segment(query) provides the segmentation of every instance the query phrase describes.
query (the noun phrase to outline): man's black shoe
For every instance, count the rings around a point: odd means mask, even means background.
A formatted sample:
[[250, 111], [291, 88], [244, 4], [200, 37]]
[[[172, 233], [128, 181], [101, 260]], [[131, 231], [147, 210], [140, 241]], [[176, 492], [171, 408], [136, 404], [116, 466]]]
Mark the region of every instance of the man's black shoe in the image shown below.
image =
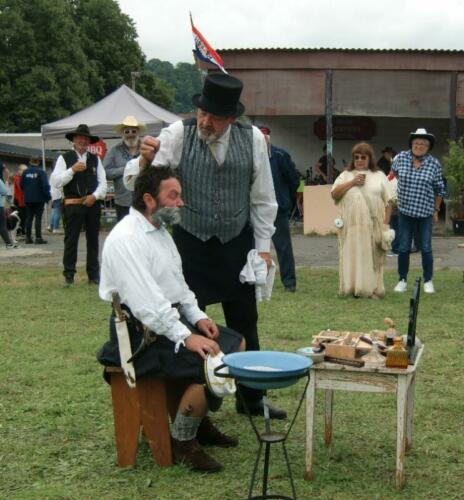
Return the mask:
[[40, 237], [41, 238], [36, 238], [35, 240], [35, 244], [47, 244], [47, 241]]
[[[262, 399], [261, 401], [251, 403], [246, 401], [248, 411], [250, 415], [255, 416], [264, 416], [264, 407]], [[283, 410], [274, 406], [268, 405], [269, 411], [269, 415], [270, 419], [276, 419], [281, 420], [287, 418], [287, 413]], [[236, 409], [237, 413], [242, 414], [247, 414], [245, 409], [240, 401], [236, 401]]]
[[88, 280], [88, 284], [91, 285], [99, 285], [99, 278], [89, 278]]
[[296, 286], [287, 286], [289, 287], [284, 287], [285, 291], [292, 293], [295, 293], [296, 291]]
[[33, 238], [27, 237], [26, 238], [25, 243], [28, 244], [32, 244], [35, 242], [31, 239]]
[[68, 286], [68, 287], [73, 285], [74, 283], [74, 277], [72, 276], [65, 276], [65, 285]]

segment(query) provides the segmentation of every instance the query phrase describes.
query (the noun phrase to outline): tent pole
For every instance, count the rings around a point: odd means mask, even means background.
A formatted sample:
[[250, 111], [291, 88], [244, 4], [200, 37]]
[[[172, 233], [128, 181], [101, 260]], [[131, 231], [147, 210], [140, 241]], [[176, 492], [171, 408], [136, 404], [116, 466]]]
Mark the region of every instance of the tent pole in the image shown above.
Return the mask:
[[[47, 226], [48, 228], [49, 214], [50, 209], [49, 207], [49, 203], [46, 203], [44, 209], [45, 217], [42, 217], [42, 231], [43, 233]], [[42, 167], [45, 173], [46, 173], [46, 169], [45, 150], [45, 141], [43, 133], [43, 129], [41, 126], [41, 130], [42, 156]]]

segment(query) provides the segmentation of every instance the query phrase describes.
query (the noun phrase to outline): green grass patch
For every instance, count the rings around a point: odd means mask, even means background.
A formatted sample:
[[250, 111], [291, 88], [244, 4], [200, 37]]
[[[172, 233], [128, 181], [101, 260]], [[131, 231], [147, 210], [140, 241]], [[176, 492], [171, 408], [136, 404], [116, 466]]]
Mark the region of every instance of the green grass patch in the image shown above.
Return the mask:
[[[162, 469], [153, 464], [147, 444], [140, 443], [137, 466], [131, 470], [116, 467], [110, 392], [94, 355], [107, 337], [110, 306], [99, 299], [95, 288], [82, 279], [72, 288], [66, 289], [57, 268], [13, 267], [0, 266], [1, 325], [0, 404], [0, 498], [101, 499], [228, 499], [245, 498], [257, 445], [245, 418], [235, 414], [232, 400], [228, 400], [214, 417], [222, 430], [240, 436], [240, 447], [228, 450], [212, 449], [212, 454], [226, 466], [224, 471], [213, 476], [194, 473], [181, 466]], [[414, 441], [413, 448], [406, 458], [406, 485], [403, 493], [396, 492], [394, 482], [396, 435], [396, 399], [387, 395], [335, 393], [333, 446], [328, 451], [323, 444], [322, 393], [317, 394], [314, 481], [304, 482], [304, 410], [300, 414], [289, 439], [288, 448], [299, 498], [344, 499], [418, 498], [462, 498], [462, 481], [464, 477], [464, 401], [462, 387], [464, 383], [463, 298], [462, 272], [446, 270], [437, 272], [434, 282], [438, 293], [432, 296], [422, 295], [419, 309], [418, 334], [426, 346], [416, 385]], [[296, 294], [286, 293], [277, 282], [272, 301], [259, 305], [261, 349], [293, 351], [310, 343], [312, 335], [325, 328], [359, 330], [383, 328], [383, 317], [389, 316], [395, 319], [400, 332], [406, 332], [409, 295], [389, 292], [383, 301], [337, 298], [337, 273], [333, 270], [303, 269], [298, 271], [298, 290]], [[271, 463], [270, 492], [291, 494], [280, 449], [276, 447]], [[269, 394], [271, 401], [292, 413], [302, 389], [302, 383]], [[397, 273], [386, 272], [386, 290], [393, 290]], [[221, 309], [215, 305], [207, 311], [218, 321], [222, 321]]]

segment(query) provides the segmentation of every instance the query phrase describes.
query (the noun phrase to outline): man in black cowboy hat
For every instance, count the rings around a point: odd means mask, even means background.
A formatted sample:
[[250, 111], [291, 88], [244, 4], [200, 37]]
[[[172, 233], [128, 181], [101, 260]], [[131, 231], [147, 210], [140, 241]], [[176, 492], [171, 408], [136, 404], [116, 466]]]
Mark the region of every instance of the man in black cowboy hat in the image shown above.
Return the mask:
[[99, 157], [87, 151], [88, 145], [99, 141], [99, 137], [92, 135], [87, 125], [81, 124], [73, 131], [68, 133], [64, 136], [73, 143], [73, 149], [58, 157], [51, 179], [52, 186], [63, 191], [64, 221], [64, 252], [63, 261], [65, 281], [67, 285], [73, 285], [76, 266], [79, 236], [84, 222], [87, 242], [87, 263], [86, 268], [89, 284], [99, 284], [99, 263], [98, 259], [100, 216], [100, 205], [97, 200], [104, 200], [107, 188], [105, 171]]
[[[133, 189], [133, 183], [140, 170], [152, 164], [176, 168], [181, 182], [185, 204], [180, 225], [175, 225], [173, 235], [182, 259], [184, 275], [189, 286], [197, 297], [200, 308], [205, 309], [207, 305], [221, 302], [227, 326], [239, 332], [245, 337], [247, 350], [259, 350], [257, 323], [258, 318], [254, 287], [239, 282], [239, 273], [246, 263], [248, 252], [254, 247], [269, 266], [271, 262], [270, 245], [277, 208], [266, 142], [258, 128], [236, 122], [236, 118], [245, 112], [243, 104], [239, 101], [243, 86], [240, 80], [227, 74], [213, 73], [206, 77], [202, 92], [192, 97], [193, 104], [198, 108], [196, 118], [176, 122], [162, 131], [158, 139], [147, 135], [142, 142], [140, 158], [129, 162], [124, 175], [127, 187]], [[242, 391], [252, 414], [263, 414], [262, 391], [244, 388]], [[270, 418], [285, 418], [285, 412], [277, 408], [270, 407]], [[237, 402], [237, 411], [243, 414], [244, 408]]]
[[398, 293], [404, 293], [407, 289], [407, 277], [409, 269], [409, 259], [413, 234], [416, 229], [420, 240], [424, 283], [424, 292], [430, 294], [435, 292], [433, 281], [432, 224], [438, 222], [438, 214], [444, 194], [444, 186], [441, 165], [439, 161], [429, 153], [435, 142], [435, 137], [424, 128], [420, 128], [409, 135], [409, 151], [403, 151], [396, 156], [391, 170], [398, 180], [398, 190], [399, 246], [398, 265], [399, 281], [393, 290]]
[[390, 173], [391, 167], [393, 160], [393, 159], [396, 155], [396, 153], [392, 147], [391, 146], [387, 146], [381, 151], [382, 155], [377, 162], [377, 166], [387, 175]]

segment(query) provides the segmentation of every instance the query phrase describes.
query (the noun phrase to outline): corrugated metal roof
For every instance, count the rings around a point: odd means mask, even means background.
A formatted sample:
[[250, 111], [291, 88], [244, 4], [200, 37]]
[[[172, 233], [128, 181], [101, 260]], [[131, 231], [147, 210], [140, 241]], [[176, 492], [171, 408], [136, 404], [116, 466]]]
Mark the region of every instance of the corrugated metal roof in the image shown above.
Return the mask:
[[[31, 148], [19, 146], [14, 145], [5, 143], [0, 143], [0, 155], [10, 155], [14, 157], [29, 158], [35, 156], [42, 157], [42, 150], [37, 148]], [[48, 150], [45, 150], [45, 156], [46, 160], [52, 161], [58, 159], [59, 153]]]
[[266, 48], [240, 48], [218, 49], [216, 50], [221, 53], [234, 52], [257, 52], [261, 51], [272, 52], [348, 52], [355, 53], [353, 52], [376, 53], [401, 53], [416, 54], [420, 53], [427, 54], [464, 54], [464, 50], [454, 49], [376, 49], [354, 48], [329, 48], [325, 47], [317, 48], [302, 48], [280, 47], [272, 47]]

